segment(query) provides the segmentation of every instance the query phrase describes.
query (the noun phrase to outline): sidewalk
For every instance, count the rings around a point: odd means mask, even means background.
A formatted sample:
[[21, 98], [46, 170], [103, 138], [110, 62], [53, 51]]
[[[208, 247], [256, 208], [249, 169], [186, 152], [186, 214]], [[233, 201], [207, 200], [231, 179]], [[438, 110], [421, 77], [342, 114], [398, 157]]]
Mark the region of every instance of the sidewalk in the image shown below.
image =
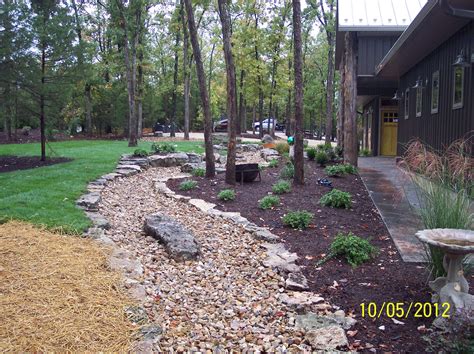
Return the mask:
[[399, 170], [395, 163], [395, 158], [387, 157], [362, 157], [358, 159], [359, 173], [369, 192], [402, 258], [406, 262], [424, 262], [424, 249], [420, 242], [415, 238], [415, 232], [424, 228], [420, 218], [416, 213], [415, 208], [419, 208], [419, 202], [416, 193], [415, 187], [409, 177]]

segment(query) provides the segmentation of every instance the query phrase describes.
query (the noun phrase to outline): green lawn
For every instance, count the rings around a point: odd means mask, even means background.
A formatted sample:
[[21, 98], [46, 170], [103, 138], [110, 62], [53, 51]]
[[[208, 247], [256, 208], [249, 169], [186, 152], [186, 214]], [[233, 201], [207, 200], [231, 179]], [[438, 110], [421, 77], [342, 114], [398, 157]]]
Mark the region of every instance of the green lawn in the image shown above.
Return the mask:
[[[0, 220], [13, 219], [23, 220], [53, 228], [61, 228], [65, 231], [71, 233], [81, 232], [90, 224], [82, 210], [76, 207], [75, 203], [79, 196], [85, 192], [88, 182], [95, 180], [102, 175], [113, 171], [121, 154], [133, 152], [134, 148], [127, 148], [127, 141], [95, 141], [82, 141], [50, 142], [48, 154], [52, 156], [71, 157], [74, 161], [39, 168], [5, 173], [0, 173]], [[0, 145], [0, 155], [34, 156], [39, 155], [40, 149], [39, 144], [10, 144], [8, 145]], [[175, 142], [179, 151], [188, 152], [193, 151], [201, 153], [203, 149], [200, 142], [193, 141], [187, 142]], [[150, 150], [151, 143], [141, 142], [138, 147]]]

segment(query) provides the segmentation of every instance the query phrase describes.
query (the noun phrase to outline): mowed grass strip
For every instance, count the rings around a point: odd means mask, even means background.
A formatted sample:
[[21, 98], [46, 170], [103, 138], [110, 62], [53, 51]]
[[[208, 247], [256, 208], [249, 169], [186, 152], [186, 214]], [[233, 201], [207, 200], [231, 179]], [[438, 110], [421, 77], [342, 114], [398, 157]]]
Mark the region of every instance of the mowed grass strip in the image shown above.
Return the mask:
[[[126, 141], [81, 140], [82, 141], [52, 142], [48, 144], [48, 156], [73, 158], [73, 161], [39, 168], [4, 173], [0, 173], [0, 220], [18, 219], [45, 226], [52, 229], [59, 229], [68, 233], [79, 233], [89, 226], [89, 221], [82, 210], [76, 207], [75, 202], [86, 190], [87, 184], [102, 175], [113, 171], [121, 155], [125, 153], [132, 153], [137, 148], [129, 148]], [[0, 155], [33, 156], [38, 156], [40, 151], [40, 144], [10, 144], [0, 146]], [[176, 141], [177, 151], [190, 152], [203, 152], [202, 142], [196, 141]], [[151, 142], [140, 142], [138, 147], [150, 151]]]
[[0, 226], [0, 307], [0, 352], [126, 352], [130, 350], [133, 342], [137, 335], [138, 327], [128, 320], [124, 309], [135, 304], [122, 286], [122, 277], [120, 273], [108, 269], [107, 259], [110, 251], [93, 240], [58, 234], [18, 221], [11, 221]]

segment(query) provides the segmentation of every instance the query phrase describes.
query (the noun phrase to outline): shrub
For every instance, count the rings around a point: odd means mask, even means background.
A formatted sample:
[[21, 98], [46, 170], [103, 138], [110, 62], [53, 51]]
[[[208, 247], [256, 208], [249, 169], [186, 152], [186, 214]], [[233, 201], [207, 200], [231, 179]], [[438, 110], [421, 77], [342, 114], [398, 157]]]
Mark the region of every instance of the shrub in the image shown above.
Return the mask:
[[302, 210], [304, 211], [296, 211], [290, 212], [285, 215], [282, 220], [284, 224], [291, 227], [291, 228], [298, 229], [303, 230], [301, 229], [306, 229], [309, 225], [314, 215], [312, 213]]
[[317, 149], [312, 147], [313, 148], [308, 148], [307, 151], [307, 155], [309, 160], [314, 160], [317, 154]]
[[334, 153], [337, 155], [335, 156], [342, 157], [343, 155], [343, 149], [342, 147], [338, 145], [338, 147], [337, 145], [334, 149]]
[[345, 174], [354, 174], [358, 171], [355, 167], [350, 164], [341, 164], [337, 165], [327, 166], [325, 169], [326, 174], [329, 176], [339, 176]]
[[172, 144], [167, 142], [162, 142], [164, 143], [153, 143], [151, 147], [151, 150], [157, 153], [172, 153], [176, 151], [176, 149], [175, 145]]
[[322, 143], [324, 144], [319, 144], [315, 147], [319, 150], [322, 151], [326, 150], [325, 149], [326, 144]]
[[272, 159], [271, 161], [270, 159], [270, 163], [269, 161], [268, 167], [273, 168], [279, 167], [278, 166], [278, 159]]
[[290, 192], [291, 190], [291, 186], [289, 182], [284, 180], [280, 180], [272, 186], [272, 189], [273, 193], [277, 194], [281, 194]]
[[148, 156], [148, 152], [146, 150], [142, 149], [137, 149], [135, 150], [134, 151], [133, 156], [138, 157], [146, 157]]
[[315, 158], [317, 163], [321, 165], [319, 166], [324, 166], [329, 160], [329, 158], [326, 152], [324, 151], [318, 151]]
[[225, 189], [221, 191], [220, 191], [218, 195], [218, 199], [225, 201], [229, 201], [234, 200], [236, 195], [234, 190], [230, 189]]
[[278, 196], [268, 195], [270, 196], [266, 196], [260, 200], [259, 201], [259, 207], [262, 209], [269, 209], [274, 207], [279, 204], [280, 200]]
[[366, 157], [371, 156], [371, 151], [368, 149], [361, 149], [359, 153], [359, 156], [363, 156]]
[[203, 177], [205, 176], [205, 172], [206, 172], [205, 168], [204, 168], [198, 167], [200, 168], [194, 168], [191, 173], [192, 173], [193, 176], [199, 177]]
[[183, 191], [186, 191], [194, 189], [197, 185], [198, 183], [195, 181], [191, 180], [187, 180], [182, 182], [181, 182], [179, 186], [179, 189]]
[[290, 162], [286, 164], [286, 166], [281, 170], [280, 175], [280, 177], [283, 179], [291, 179], [293, 178], [295, 173], [294, 166], [291, 162]]
[[344, 256], [350, 265], [355, 267], [369, 260], [377, 254], [377, 249], [369, 243], [370, 242], [353, 234], [350, 232], [346, 235], [340, 233], [336, 236], [332, 243], [330, 247], [330, 254], [333, 256]]
[[283, 155], [285, 153], [289, 153], [289, 148], [290, 148], [288, 143], [284, 142], [280, 142], [276, 144], [275, 149], [280, 153], [278, 154]]
[[337, 208], [350, 208], [351, 206], [351, 194], [337, 189], [334, 189], [324, 195], [320, 200], [321, 205]]

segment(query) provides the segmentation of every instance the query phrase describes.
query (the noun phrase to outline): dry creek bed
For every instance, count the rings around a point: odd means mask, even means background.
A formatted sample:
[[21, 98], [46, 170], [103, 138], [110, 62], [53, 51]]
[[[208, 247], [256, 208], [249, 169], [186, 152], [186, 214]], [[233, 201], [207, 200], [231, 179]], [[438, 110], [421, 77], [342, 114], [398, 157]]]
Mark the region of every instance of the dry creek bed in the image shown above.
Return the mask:
[[[109, 221], [112, 227], [106, 233], [117, 245], [129, 251], [142, 263], [144, 270], [143, 280], [146, 290], [144, 302], [149, 318], [163, 328], [163, 334], [154, 349], [163, 351], [174, 350], [222, 349], [287, 350], [303, 351], [312, 349], [305, 337], [305, 331], [294, 326], [297, 315], [295, 308], [285, 305], [281, 300], [281, 294], [295, 295], [284, 288], [284, 278], [271, 269], [263, 266], [262, 262], [266, 257], [262, 242], [255, 239], [240, 226], [218, 217], [209, 216], [188, 203], [170, 198], [155, 191], [154, 184], [158, 179], [168, 176], [181, 175], [179, 168], [152, 168], [131, 177], [116, 179], [103, 190], [100, 211]], [[162, 212], [178, 220], [194, 234], [201, 248], [201, 256], [197, 261], [177, 262], [170, 258], [162, 245], [142, 232], [145, 216], [157, 212]], [[337, 310], [321, 299], [304, 310], [320, 314]]]

